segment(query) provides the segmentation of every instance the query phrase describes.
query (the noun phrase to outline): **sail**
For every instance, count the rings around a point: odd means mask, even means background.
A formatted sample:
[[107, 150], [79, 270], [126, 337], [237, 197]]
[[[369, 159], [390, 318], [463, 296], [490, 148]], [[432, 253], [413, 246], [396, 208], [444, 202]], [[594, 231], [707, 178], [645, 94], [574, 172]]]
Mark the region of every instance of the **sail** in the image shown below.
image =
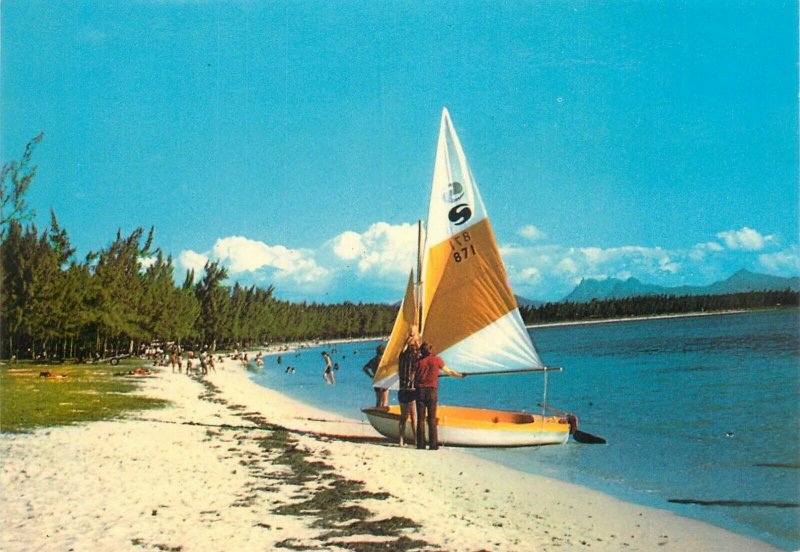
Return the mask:
[[413, 270], [409, 278], [406, 292], [397, 316], [385, 350], [373, 379], [373, 386], [391, 389], [398, 389], [398, 359], [410, 331], [411, 326], [417, 324], [417, 303], [414, 291]]
[[422, 339], [433, 344], [434, 350], [448, 366], [465, 374], [503, 372], [544, 368], [525, 328], [501, 258], [487, 213], [448, 112], [444, 108], [441, 120], [428, 217], [427, 234], [423, 258], [422, 311], [423, 318]]

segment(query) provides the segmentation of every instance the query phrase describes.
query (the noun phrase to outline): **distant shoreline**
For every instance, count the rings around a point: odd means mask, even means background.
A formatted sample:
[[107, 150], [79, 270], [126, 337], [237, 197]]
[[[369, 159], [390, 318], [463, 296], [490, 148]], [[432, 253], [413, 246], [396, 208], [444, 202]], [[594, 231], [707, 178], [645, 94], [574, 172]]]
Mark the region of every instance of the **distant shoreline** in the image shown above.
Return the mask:
[[[671, 314], [634, 316], [635, 317], [564, 321], [525, 325], [526, 329], [531, 329], [566, 326], [574, 326], [655, 320], [729, 315], [750, 312], [762, 312], [768, 309], [736, 309], [731, 310], [708, 312], [677, 313]], [[374, 337], [337, 338], [317, 340], [310, 339], [285, 343], [277, 343], [264, 347], [251, 347], [250, 351], [261, 351], [265, 355], [274, 355], [294, 351], [299, 349], [346, 343], [377, 341], [385, 341], [389, 336]]]
[[747, 312], [754, 312], [754, 310], [748, 309], [731, 310], [710, 312], [678, 313], [674, 314], [653, 315], [618, 318], [614, 318], [591, 320], [582, 320], [554, 322], [526, 325], [526, 329], [541, 328], [559, 326], [566, 326], [600, 324], [641, 321], [664, 319], [700, 317], [707, 316], [715, 316], [735, 314], [739, 314]]

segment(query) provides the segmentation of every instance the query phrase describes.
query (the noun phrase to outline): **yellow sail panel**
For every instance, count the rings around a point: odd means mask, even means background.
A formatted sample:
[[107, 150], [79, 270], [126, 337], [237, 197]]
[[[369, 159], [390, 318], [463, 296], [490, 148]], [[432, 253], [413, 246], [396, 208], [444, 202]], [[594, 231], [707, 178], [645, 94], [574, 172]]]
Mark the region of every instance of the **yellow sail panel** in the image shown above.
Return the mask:
[[483, 329], [518, 307], [509, 285], [489, 220], [485, 219], [446, 240], [430, 248], [426, 276], [426, 293], [424, 309], [424, 340], [432, 343], [437, 351], [443, 351]]
[[385, 350], [373, 379], [373, 385], [377, 387], [397, 389], [398, 385], [398, 359], [412, 326], [417, 324], [417, 303], [414, 290], [413, 270], [409, 278], [406, 292], [396, 319]]

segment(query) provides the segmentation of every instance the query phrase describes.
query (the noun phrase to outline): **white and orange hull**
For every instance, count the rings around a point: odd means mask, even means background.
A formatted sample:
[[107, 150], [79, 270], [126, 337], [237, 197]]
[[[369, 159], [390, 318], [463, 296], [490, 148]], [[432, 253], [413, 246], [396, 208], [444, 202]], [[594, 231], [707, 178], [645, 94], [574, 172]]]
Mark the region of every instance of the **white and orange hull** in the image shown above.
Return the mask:
[[[533, 415], [528, 413], [454, 406], [438, 405], [437, 413], [438, 440], [441, 445], [472, 447], [513, 447], [563, 444], [568, 440], [570, 427], [566, 420], [560, 417]], [[399, 440], [399, 423], [400, 413], [399, 406], [393, 405], [387, 408], [374, 407], [361, 409], [367, 416], [372, 426], [382, 435], [393, 440]], [[410, 421], [406, 425], [404, 439], [408, 444], [414, 441], [414, 433]]]

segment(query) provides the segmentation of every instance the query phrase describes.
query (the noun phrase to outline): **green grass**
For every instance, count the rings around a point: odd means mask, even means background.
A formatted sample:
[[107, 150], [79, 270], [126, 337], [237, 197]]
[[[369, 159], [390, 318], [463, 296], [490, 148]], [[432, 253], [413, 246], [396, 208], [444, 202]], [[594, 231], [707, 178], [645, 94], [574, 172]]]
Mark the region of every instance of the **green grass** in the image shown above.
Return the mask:
[[[125, 360], [119, 366], [82, 364], [42, 365], [27, 363], [0, 366], [0, 432], [22, 432], [33, 429], [115, 418], [128, 411], [164, 407], [167, 402], [134, 394], [138, 386], [136, 379], [143, 376], [115, 376], [114, 373], [125, 373], [132, 369], [143, 367], [141, 360]], [[40, 372], [49, 372], [54, 375], [64, 375], [67, 377], [55, 378], [39, 377]]]

